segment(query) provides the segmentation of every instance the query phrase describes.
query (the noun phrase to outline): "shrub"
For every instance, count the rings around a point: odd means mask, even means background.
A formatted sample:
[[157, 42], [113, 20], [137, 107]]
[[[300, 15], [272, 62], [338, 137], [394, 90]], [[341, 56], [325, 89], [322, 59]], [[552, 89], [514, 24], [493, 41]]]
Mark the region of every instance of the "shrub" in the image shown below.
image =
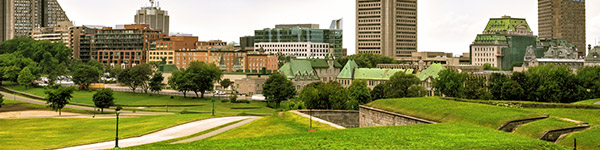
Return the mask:
[[230, 102], [230, 100], [221, 100], [222, 103], [226, 103]]
[[231, 101], [234, 103], [250, 103], [250, 101], [245, 99], [241, 100]]
[[229, 98], [231, 99], [228, 99], [232, 102], [238, 101], [237, 100], [238, 96], [235, 94], [231, 94]]

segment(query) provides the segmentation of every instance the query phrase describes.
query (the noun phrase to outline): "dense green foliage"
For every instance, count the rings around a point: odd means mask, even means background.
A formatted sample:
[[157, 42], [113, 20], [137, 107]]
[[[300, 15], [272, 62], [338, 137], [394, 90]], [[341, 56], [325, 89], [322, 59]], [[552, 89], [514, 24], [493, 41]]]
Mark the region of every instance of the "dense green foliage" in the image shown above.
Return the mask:
[[335, 61], [337, 61], [341, 64], [346, 64], [348, 60], [354, 60], [360, 68], [376, 68], [378, 64], [400, 64], [403, 62], [398, 61], [391, 57], [387, 57], [382, 55], [367, 53], [359, 53], [357, 54], [348, 56], [340, 58]]
[[[355, 80], [351, 83], [353, 84], [349, 87], [348, 86], [348, 91], [350, 95], [351, 100], [353, 103], [357, 103], [358, 105], [362, 105], [368, 103], [372, 101], [371, 92], [371, 91], [367, 86], [367, 82], [363, 80]], [[355, 107], [357, 108], [358, 106], [353, 105], [353, 107]]]
[[101, 108], [101, 112], [103, 113], [103, 109], [105, 108], [109, 108], [110, 106], [114, 105], [114, 100], [113, 91], [110, 89], [105, 89], [107, 88], [97, 91], [93, 96], [93, 101], [95, 106], [99, 108]]
[[[411, 74], [407, 74], [403, 72], [396, 72], [392, 77], [391, 76], [389, 81], [385, 82], [385, 87], [384, 92], [385, 98], [398, 98], [409, 97], [409, 87], [413, 86], [414, 85], [419, 86], [417, 85], [421, 82], [420, 81], [415, 75]], [[414, 88], [413, 88], [413, 90], [419, 90]]]
[[135, 93], [136, 89], [140, 87], [146, 91], [145, 93], [147, 93], [147, 89], [149, 88], [148, 83], [153, 72], [153, 71], [150, 65], [146, 64], [142, 64], [134, 66], [133, 68], [128, 68], [122, 71], [118, 76], [118, 81], [123, 84], [128, 86]]
[[230, 79], [225, 79], [219, 82], [219, 83], [222, 87], [223, 89], [227, 89], [228, 87], [232, 85], [233, 82], [230, 81]]
[[164, 82], [163, 84], [164, 79], [163, 74], [160, 72], [156, 72], [152, 77], [149, 82], [150, 90], [153, 92], [160, 92], [165, 86]]
[[349, 101], [351, 97], [346, 88], [342, 87], [342, 85], [335, 81], [331, 81], [326, 83], [322, 82], [314, 82], [309, 84], [304, 87], [299, 96], [299, 99], [304, 102], [305, 106], [310, 109], [336, 109], [340, 110], [347, 109], [358, 109], [357, 105], [358, 101]]
[[600, 67], [583, 67], [576, 76], [568, 66], [559, 66], [552, 64], [531, 67], [527, 72], [513, 72], [510, 76], [500, 73], [492, 73], [488, 79], [476, 77], [466, 73], [460, 73], [450, 70], [445, 70], [439, 73], [439, 77], [435, 81], [434, 86], [440, 93], [446, 96], [473, 99], [478, 99], [515, 100], [519, 100], [541, 102], [570, 103], [586, 99], [599, 98], [600, 94], [597, 94], [600, 86], [600, 82], [596, 80], [600, 78]]
[[565, 149], [554, 144], [547, 142], [516, 135], [471, 124], [465, 123], [445, 123], [441, 124], [434, 124], [405, 126], [383, 127], [356, 128], [341, 130], [323, 131], [319, 131], [312, 133], [306, 133], [288, 134], [250, 138], [210, 140], [205, 140], [194, 142], [178, 144], [149, 145], [130, 148], [129, 149], [231, 149], [344, 149], [497, 149], [501, 150], [510, 149]]
[[[197, 97], [203, 98], [205, 91], [212, 91], [214, 83], [220, 81], [224, 73], [214, 64], [209, 64], [202, 62], [191, 62], [188, 68], [176, 71], [174, 71], [169, 79], [168, 83], [171, 88], [179, 91], [184, 93], [184, 97], [189, 90], [195, 93]], [[199, 96], [198, 92], [202, 93]]]
[[46, 74], [53, 82], [57, 76], [65, 75], [67, 72], [67, 66], [69, 65], [72, 53], [70, 48], [66, 47], [64, 43], [52, 43], [49, 41], [37, 41], [30, 38], [17, 38], [0, 43], [0, 81], [12, 81], [18, 83], [18, 75], [24, 68], [28, 67], [32, 75], [36, 78]]
[[483, 65], [484, 69], [484, 70], [495, 71], [500, 71], [501, 69], [497, 67], [492, 67], [491, 64], [487, 63], [486, 63]]
[[54, 110], [58, 110], [59, 112], [59, 116], [61, 113], [61, 109], [65, 106], [70, 103], [70, 101], [73, 97], [72, 95], [75, 89], [74, 87], [62, 87], [57, 85], [47, 88], [45, 92], [47, 96], [46, 95], [47, 103], [48, 103], [50, 108]]
[[99, 81], [100, 77], [100, 71], [96, 67], [88, 65], [84, 65], [74, 71], [73, 76], [73, 82], [76, 84], [80, 85], [80, 89], [82, 89], [87, 90], [92, 83], [96, 83]]
[[0, 94], [0, 108], [2, 108], [3, 102], [4, 100], [3, 99], [4, 95]]
[[24, 67], [20, 72], [18, 76], [18, 83], [21, 85], [28, 87], [32, 85], [32, 83], [36, 78], [31, 72], [29, 68], [30, 67]]
[[296, 92], [296, 91], [293, 84], [290, 80], [288, 80], [286, 76], [278, 72], [276, 72], [271, 75], [265, 82], [264, 86], [263, 87], [263, 94], [267, 101], [276, 103], [276, 108], [280, 108], [280, 104], [281, 102], [289, 99], [295, 96]]

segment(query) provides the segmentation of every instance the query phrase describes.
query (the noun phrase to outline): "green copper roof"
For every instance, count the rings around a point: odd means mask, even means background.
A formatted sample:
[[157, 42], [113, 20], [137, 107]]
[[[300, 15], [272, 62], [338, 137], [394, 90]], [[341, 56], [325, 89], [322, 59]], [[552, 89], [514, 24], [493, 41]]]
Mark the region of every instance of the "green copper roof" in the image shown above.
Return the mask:
[[285, 75], [290, 79], [295, 78], [298, 74], [302, 75], [306, 75], [310, 76], [312, 75], [316, 77], [315, 71], [313, 69], [311, 65], [311, 61], [309, 60], [292, 60], [289, 62], [284, 64], [279, 70], [281, 72]]
[[438, 63], [430, 65], [427, 69], [424, 70], [416, 76], [422, 81], [425, 80], [429, 77], [435, 78], [439, 77], [439, 72], [442, 72], [440, 71], [445, 70], [445, 67]]
[[[326, 59], [307, 59], [310, 60], [311, 64], [313, 68], [329, 68], [329, 67], [328, 63]], [[334, 67], [337, 68], [342, 68], [342, 65], [341, 64], [334, 60], [333, 59], [334, 65]]]
[[381, 69], [361, 68], [356, 68], [354, 74], [354, 79], [374, 80], [387, 80], [396, 73], [399, 72], [404, 72], [407, 70], [401, 69]]
[[526, 27], [528, 32], [532, 32], [526, 20], [522, 18], [512, 18], [509, 16], [504, 16], [501, 18], [491, 18], [486, 27], [484, 31], [485, 32], [507, 31], [516, 31], [517, 26], [524, 26]]
[[497, 34], [478, 34], [475, 40], [474, 44], [494, 44], [497, 42], [500, 44], [507, 44], [507, 39], [505, 35]]
[[341, 71], [337, 77], [339, 79], [352, 79], [353, 77], [353, 75], [354, 69], [358, 68], [358, 66], [354, 60], [349, 60]]

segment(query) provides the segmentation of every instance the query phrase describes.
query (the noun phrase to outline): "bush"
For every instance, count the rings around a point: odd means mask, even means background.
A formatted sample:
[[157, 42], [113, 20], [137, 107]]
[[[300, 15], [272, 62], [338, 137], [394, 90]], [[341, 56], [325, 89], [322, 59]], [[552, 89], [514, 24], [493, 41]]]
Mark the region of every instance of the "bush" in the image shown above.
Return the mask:
[[232, 103], [248, 103], [249, 105], [250, 101], [249, 100], [243, 99], [244, 100], [240, 100], [232, 101]]
[[174, 96], [170, 96], [171, 99], [174, 99]]
[[229, 100], [221, 100], [222, 103], [229, 103], [231, 101]]
[[233, 102], [237, 101], [238, 96], [235, 94], [231, 94], [229, 98], [230, 101]]

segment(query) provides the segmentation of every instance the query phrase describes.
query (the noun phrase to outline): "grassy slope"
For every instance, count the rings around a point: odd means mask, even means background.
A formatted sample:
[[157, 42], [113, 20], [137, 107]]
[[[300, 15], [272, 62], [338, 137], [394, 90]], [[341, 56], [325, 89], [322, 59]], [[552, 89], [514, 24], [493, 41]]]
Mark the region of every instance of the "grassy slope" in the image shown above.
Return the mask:
[[405, 126], [358, 128], [307, 133], [288, 134], [250, 138], [211, 140], [206, 140], [188, 143], [171, 145], [151, 146], [143, 146], [131, 148], [132, 149], [564, 149], [556, 145], [547, 142], [510, 134], [476, 125], [465, 123], [444, 123], [442, 124], [436, 124]]
[[[38, 119], [0, 119], [0, 139], [3, 149], [43, 149], [56, 148], [102, 141], [113, 140], [115, 135], [115, 119], [66, 119], [44, 118]], [[145, 116], [124, 118], [120, 118], [119, 123], [119, 137], [129, 137], [136, 136], [168, 127], [174, 125], [204, 118], [209, 118], [211, 114], [204, 114], [200, 115], [175, 115], [153, 116]]]
[[577, 137], [578, 148], [589, 149], [600, 149], [600, 109], [528, 109], [528, 110], [541, 113], [546, 113], [551, 115], [549, 116], [554, 116], [572, 119], [580, 121], [583, 121], [588, 123], [595, 128], [586, 130], [579, 132], [573, 133], [569, 135], [558, 143], [559, 145], [571, 147], [573, 146], [573, 139]]
[[589, 100], [585, 100], [572, 103], [573, 104], [584, 104], [593, 105], [595, 103], [600, 101], [600, 99], [591, 99]]
[[[169, 111], [173, 111], [177, 112], [185, 110], [196, 111], [201, 111], [208, 112], [212, 110], [212, 101], [209, 99], [194, 99], [175, 96], [171, 100], [170, 96], [158, 95], [124, 92], [114, 92], [115, 102], [116, 104], [133, 105], [166, 105], [170, 104], [175, 105], [204, 105], [202, 106], [169, 108]], [[217, 112], [224, 112], [237, 113], [241, 112], [252, 113], [271, 113], [275, 110], [265, 107], [267, 103], [261, 102], [251, 102], [250, 104], [242, 103], [222, 103], [221, 100], [215, 100], [215, 108]], [[90, 104], [94, 104], [92, 100], [93, 94], [96, 92], [90, 91], [75, 91], [73, 95], [72, 103]], [[45, 96], [43, 88], [29, 88], [27, 89], [21, 86], [13, 86], [12, 89], [40, 96]], [[232, 107], [260, 107], [257, 109], [232, 109]], [[155, 109], [166, 110], [166, 108], [163, 107], [159, 108], [148, 108], [151, 109]]]
[[465, 122], [472, 123], [492, 128], [497, 128], [507, 121], [530, 117], [541, 116], [538, 114], [516, 108], [502, 107], [482, 104], [459, 102], [438, 99], [434, 97], [426, 97], [422, 98], [390, 99], [374, 101], [366, 105], [381, 109], [408, 115], [439, 122]]
[[[284, 134], [302, 133], [306, 132], [311, 129], [309, 127], [310, 120], [293, 113], [289, 112], [285, 112], [281, 117], [276, 115], [264, 117], [253, 122], [232, 130], [223, 133], [211, 138], [212, 139], [230, 139], [237, 138], [254, 137]], [[331, 130], [336, 129], [331, 126], [314, 121], [312, 125], [313, 125], [313, 129], [320, 131]]]
[[569, 135], [557, 143], [560, 145], [571, 147], [573, 147], [575, 137], [577, 140], [577, 148], [580, 149], [600, 149], [600, 127], [596, 127], [591, 129], [590, 129], [579, 132], [573, 133]]
[[533, 138], [538, 138], [543, 132], [547, 130], [558, 129], [562, 128], [569, 127], [577, 126], [577, 124], [572, 122], [561, 120], [553, 117], [545, 119], [536, 121], [519, 126], [514, 132], [515, 133], [521, 135], [527, 136]]

